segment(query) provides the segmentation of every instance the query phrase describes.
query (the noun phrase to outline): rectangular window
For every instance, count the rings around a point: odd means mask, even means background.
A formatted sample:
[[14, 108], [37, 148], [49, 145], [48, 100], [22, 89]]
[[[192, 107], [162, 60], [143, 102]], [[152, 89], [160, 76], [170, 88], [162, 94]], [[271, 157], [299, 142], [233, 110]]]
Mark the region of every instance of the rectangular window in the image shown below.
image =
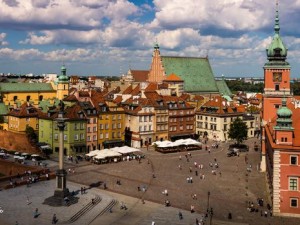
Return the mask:
[[97, 127], [95, 125], [93, 128], [93, 132], [96, 132], [97, 131]]
[[106, 139], [110, 138], [109, 137], [109, 133], [106, 133], [105, 136]]
[[67, 135], [65, 133], [64, 137], [64, 141], [68, 140], [67, 139]]
[[84, 129], [84, 123], [80, 123], [80, 129]]
[[74, 135], [74, 140], [79, 140], [79, 135], [77, 134]]
[[298, 162], [297, 158], [298, 160], [298, 156], [290, 156], [290, 164], [292, 165], [296, 165], [298, 164], [297, 160]]
[[117, 135], [118, 138], [122, 137], [121, 136], [121, 132], [118, 132]]
[[80, 134], [80, 140], [84, 140], [84, 134]]
[[121, 127], [121, 123], [118, 123], [117, 127], [118, 125], [118, 129], [119, 129], [123, 128]]
[[297, 208], [298, 208], [298, 198], [290, 198], [290, 207]]
[[91, 141], [91, 137], [89, 136], [87, 136], [87, 141]]
[[103, 130], [103, 124], [100, 124], [100, 130]]
[[100, 133], [100, 139], [103, 139], [103, 133]]
[[77, 123], [75, 123], [75, 130], [78, 130], [78, 126], [79, 127]]
[[93, 140], [96, 141], [97, 140], [97, 136], [95, 135], [93, 135]]
[[294, 177], [290, 177], [289, 180], [289, 190], [297, 191], [298, 189], [298, 178]]
[[58, 134], [54, 134], [54, 140], [58, 140]]

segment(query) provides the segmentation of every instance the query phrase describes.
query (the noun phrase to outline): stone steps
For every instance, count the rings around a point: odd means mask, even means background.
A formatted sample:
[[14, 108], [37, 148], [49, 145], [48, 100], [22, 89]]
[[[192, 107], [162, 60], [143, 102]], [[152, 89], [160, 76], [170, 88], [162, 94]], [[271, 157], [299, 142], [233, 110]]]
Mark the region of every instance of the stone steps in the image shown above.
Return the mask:
[[96, 196], [94, 200], [94, 203], [90, 202], [80, 210], [76, 213], [68, 220], [67, 221], [62, 223], [63, 224], [67, 224], [74, 223], [76, 221], [82, 216], [86, 213], [94, 208], [97, 204], [101, 202], [102, 198], [100, 196]]

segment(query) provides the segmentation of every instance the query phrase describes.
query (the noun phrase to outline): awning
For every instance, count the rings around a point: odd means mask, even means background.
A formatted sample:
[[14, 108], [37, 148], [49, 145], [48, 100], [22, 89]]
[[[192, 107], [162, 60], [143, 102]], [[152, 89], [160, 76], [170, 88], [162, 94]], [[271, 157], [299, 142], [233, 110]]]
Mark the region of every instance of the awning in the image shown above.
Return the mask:
[[124, 143], [124, 141], [119, 139], [115, 140], [107, 140], [102, 143], [105, 144], [113, 144], [120, 143]]

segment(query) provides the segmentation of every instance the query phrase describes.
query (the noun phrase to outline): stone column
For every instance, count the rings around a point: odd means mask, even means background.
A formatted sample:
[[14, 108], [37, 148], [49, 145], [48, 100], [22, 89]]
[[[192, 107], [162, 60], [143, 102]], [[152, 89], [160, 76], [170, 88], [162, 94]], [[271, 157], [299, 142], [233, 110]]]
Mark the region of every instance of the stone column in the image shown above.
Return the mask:
[[64, 131], [66, 118], [64, 118], [64, 107], [61, 107], [61, 109], [58, 114], [58, 118], [56, 119], [57, 125], [59, 129], [59, 168], [56, 172], [56, 189], [54, 195], [54, 196], [58, 197], [63, 198], [69, 195], [69, 191], [66, 186], [66, 177], [67, 173], [65, 169], [64, 168], [64, 163], [63, 165], [64, 159]]

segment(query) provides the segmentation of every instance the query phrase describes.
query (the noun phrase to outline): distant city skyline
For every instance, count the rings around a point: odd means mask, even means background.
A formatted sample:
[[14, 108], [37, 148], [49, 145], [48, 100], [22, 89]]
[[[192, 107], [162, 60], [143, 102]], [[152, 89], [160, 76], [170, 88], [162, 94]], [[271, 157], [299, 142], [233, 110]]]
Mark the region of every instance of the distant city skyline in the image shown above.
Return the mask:
[[[267, 59], [265, 50], [271, 42], [274, 32], [276, 1], [258, 0], [229, 0], [223, 1], [207, 0], [103, 0], [4, 0], [0, 2], [0, 73], [26, 74], [31, 73], [38, 75], [48, 73], [60, 73], [60, 68], [63, 63], [66, 67], [68, 75], [86, 76], [90, 75], [105, 76], [119, 76], [131, 69], [149, 70], [154, 44], [156, 40], [160, 47], [161, 55], [204, 57], [208, 56], [215, 76], [236, 77], [240, 76], [251, 77], [263, 77], [263, 66]], [[298, 22], [300, 18], [300, 4], [298, 0], [279, 1], [280, 33], [285, 44], [289, 48], [287, 60], [292, 68], [291, 77], [297, 78], [300, 71], [300, 33]]]

